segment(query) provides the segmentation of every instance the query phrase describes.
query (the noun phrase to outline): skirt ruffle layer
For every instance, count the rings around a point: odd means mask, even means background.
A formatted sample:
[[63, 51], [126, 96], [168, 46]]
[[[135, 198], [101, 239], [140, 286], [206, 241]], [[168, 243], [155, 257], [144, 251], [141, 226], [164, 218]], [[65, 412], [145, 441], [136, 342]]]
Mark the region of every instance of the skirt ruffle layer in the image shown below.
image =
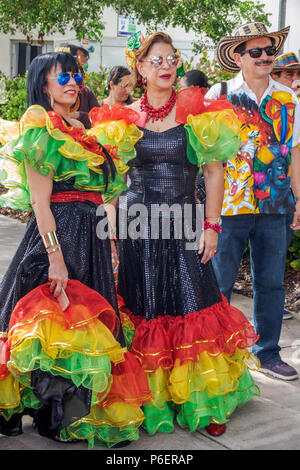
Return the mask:
[[152, 393], [152, 401], [143, 406], [145, 417], [143, 425], [150, 435], [158, 431], [169, 432], [173, 430], [174, 415], [180, 426], [187, 427], [192, 431], [202, 428], [212, 422], [225, 423], [234, 409], [245, 403], [252, 397], [260, 393], [250, 374], [248, 368], [255, 370], [259, 367], [259, 360], [247, 350], [259, 339], [252, 326], [242, 312], [228, 304], [224, 296], [222, 301], [205, 309], [179, 317], [164, 316], [147, 322], [144, 318], [132, 315], [120, 297], [120, 314], [129, 349], [138, 359], [147, 375], [150, 389]]
[[[27, 408], [39, 409], [46, 401], [46, 396], [51, 387], [43, 392], [43, 387], [39, 387], [38, 394], [32, 382], [32, 374], [39, 373], [44, 381], [46, 376], [55, 384], [55, 379], [68, 381], [76, 392], [83, 390], [90, 402], [89, 413], [82, 415], [74, 409], [70, 410], [72, 421], [60, 430], [61, 439], [67, 440], [75, 437], [88, 440], [90, 446], [98, 442], [110, 446], [126, 439], [136, 439], [138, 435], [138, 428], [144, 420], [144, 415], [140, 407], [152, 398], [146, 375], [143, 371], [137, 358], [120, 345], [116, 338], [120, 327], [118, 318], [110, 304], [97, 292], [74, 280], [69, 280], [66, 292], [70, 300], [70, 305], [64, 313], [58, 303], [50, 293], [48, 284], [41, 285], [22, 298], [17, 304], [11, 317], [8, 333], [2, 335], [2, 341], [0, 377], [0, 412], [7, 420], [13, 414]], [[63, 402], [66, 398], [65, 394], [56, 399]]]

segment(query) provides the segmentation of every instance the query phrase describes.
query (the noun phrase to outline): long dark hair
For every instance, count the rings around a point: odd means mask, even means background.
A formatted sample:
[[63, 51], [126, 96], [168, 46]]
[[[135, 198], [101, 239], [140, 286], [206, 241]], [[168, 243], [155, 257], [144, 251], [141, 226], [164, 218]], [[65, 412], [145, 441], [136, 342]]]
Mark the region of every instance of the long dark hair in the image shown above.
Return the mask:
[[28, 72], [27, 85], [27, 96], [28, 106], [34, 105], [34, 104], [42, 106], [47, 111], [52, 110], [49, 100], [43, 88], [47, 85], [47, 76], [53, 66], [55, 67], [60, 64], [63, 73], [67, 72], [78, 73], [78, 64], [71, 54], [62, 52], [57, 52], [55, 53], [48, 53], [40, 55], [34, 58], [30, 65]]
[[[56, 52], [54, 53], [48, 53], [40, 55], [34, 58], [29, 67], [27, 81], [27, 98], [28, 106], [39, 105], [43, 107], [47, 112], [52, 110], [49, 100], [44, 90], [44, 89], [47, 84], [47, 76], [53, 66], [55, 67], [60, 64], [63, 73], [69, 72], [78, 73], [78, 65], [76, 60], [71, 54], [64, 52]], [[108, 163], [108, 167], [104, 162], [101, 166], [103, 173], [105, 185], [105, 190], [107, 190], [109, 173], [109, 168], [113, 180], [115, 179], [116, 169], [113, 161], [111, 157], [102, 145], [102, 148]]]

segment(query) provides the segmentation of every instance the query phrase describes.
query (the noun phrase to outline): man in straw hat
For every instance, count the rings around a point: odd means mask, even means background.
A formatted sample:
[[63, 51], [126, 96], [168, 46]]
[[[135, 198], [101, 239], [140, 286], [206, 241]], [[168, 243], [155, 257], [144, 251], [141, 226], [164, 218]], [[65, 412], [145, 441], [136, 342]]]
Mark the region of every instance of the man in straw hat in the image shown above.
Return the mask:
[[275, 58], [282, 47], [289, 31], [289, 26], [277, 32], [269, 33], [265, 25], [257, 22], [244, 25], [238, 28], [232, 36], [221, 38], [217, 48], [217, 57], [224, 70], [239, 74], [224, 84], [216, 84], [207, 93], [206, 98], [215, 99], [224, 93], [234, 106], [241, 123], [241, 147], [236, 157], [225, 164], [225, 188], [222, 215], [223, 231], [219, 238], [218, 254], [213, 258], [214, 269], [221, 291], [229, 301], [246, 245], [248, 240], [250, 247], [250, 258], [253, 288], [254, 325], [260, 337], [253, 350], [260, 360], [262, 372], [284, 380], [293, 380], [298, 378], [297, 370], [282, 361], [278, 344], [281, 331], [285, 294], [283, 286], [286, 258], [286, 216], [293, 214], [292, 229], [300, 229], [300, 150], [298, 146], [300, 138], [300, 107], [296, 96], [291, 89], [272, 79], [270, 75], [272, 71]]
[[297, 96], [300, 101], [300, 63], [297, 57], [294, 53], [290, 52], [289, 53], [283, 54], [279, 56], [275, 59], [274, 64], [273, 70], [271, 75], [273, 79], [292, 89]]

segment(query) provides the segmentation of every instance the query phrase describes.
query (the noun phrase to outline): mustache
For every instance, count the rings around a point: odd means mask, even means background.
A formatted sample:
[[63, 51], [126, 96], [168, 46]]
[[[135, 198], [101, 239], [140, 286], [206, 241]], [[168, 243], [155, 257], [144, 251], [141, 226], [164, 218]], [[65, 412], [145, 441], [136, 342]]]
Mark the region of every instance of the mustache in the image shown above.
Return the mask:
[[258, 65], [270, 65], [274, 62], [270, 60], [262, 60], [260, 61], [256, 61], [255, 64]]

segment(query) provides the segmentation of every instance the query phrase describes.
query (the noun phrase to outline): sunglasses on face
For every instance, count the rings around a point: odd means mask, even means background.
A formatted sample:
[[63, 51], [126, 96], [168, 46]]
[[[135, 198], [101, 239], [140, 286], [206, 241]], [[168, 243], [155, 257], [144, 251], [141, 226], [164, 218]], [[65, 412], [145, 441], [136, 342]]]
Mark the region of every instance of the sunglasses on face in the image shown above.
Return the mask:
[[263, 52], [264, 51], [265, 51], [267, 56], [274, 56], [276, 52], [276, 47], [274, 46], [267, 46], [262, 48], [258, 47], [242, 51], [240, 55], [242, 56], [246, 54], [247, 53], [249, 53], [250, 57], [255, 59], [261, 57]]
[[[154, 67], [158, 68], [163, 64], [164, 58], [160, 56], [152, 56], [148, 59], [150, 60], [143, 60], [143, 62], [147, 62], [151, 63]], [[178, 65], [178, 61], [179, 59], [174, 55], [168, 55], [166, 58], [167, 63], [171, 66], [176, 66]]]
[[70, 80], [71, 76], [73, 77], [75, 81], [78, 86], [81, 86], [83, 82], [83, 78], [82, 74], [78, 73], [61, 73], [54, 77], [49, 77], [47, 78], [53, 79], [57, 79], [58, 84], [62, 86], [65, 86]]

